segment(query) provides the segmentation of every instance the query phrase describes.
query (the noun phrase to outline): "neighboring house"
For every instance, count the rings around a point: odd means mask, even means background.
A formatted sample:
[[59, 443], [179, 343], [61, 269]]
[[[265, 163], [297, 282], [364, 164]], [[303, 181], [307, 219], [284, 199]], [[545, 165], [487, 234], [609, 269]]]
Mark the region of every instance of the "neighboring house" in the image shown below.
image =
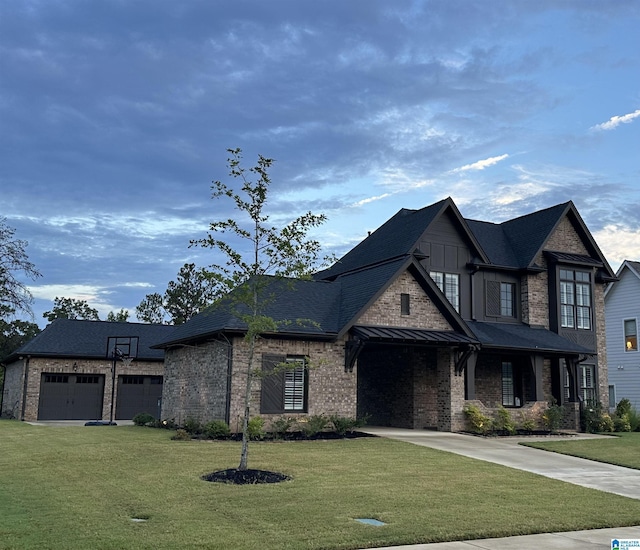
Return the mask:
[[56, 319], [34, 338], [5, 359], [6, 368], [2, 404], [2, 416], [28, 421], [45, 420], [109, 420], [111, 415], [113, 348], [117, 338], [118, 349], [125, 355], [136, 356], [129, 365], [116, 357], [116, 384], [114, 390], [114, 419], [131, 419], [136, 413], [147, 412], [158, 418], [163, 379], [163, 350], [151, 349], [150, 345], [167, 337], [173, 326], [61, 319]]
[[624, 398], [629, 399], [636, 410], [640, 410], [640, 349], [638, 345], [638, 331], [640, 327], [640, 262], [625, 260], [617, 272], [618, 281], [608, 286], [605, 291], [606, 337], [607, 341], [607, 360], [609, 367], [609, 390], [610, 394], [609, 407], [614, 408], [619, 401]]
[[[579, 428], [579, 405], [586, 400], [608, 400], [603, 296], [605, 284], [616, 278], [571, 201], [499, 224], [464, 219], [450, 198], [418, 210], [403, 209], [327, 270], [315, 274], [313, 281], [284, 282], [272, 279], [272, 299], [265, 314], [286, 323], [283, 329], [259, 339], [256, 364], [266, 372], [285, 361], [293, 366], [255, 381], [252, 413], [268, 420], [281, 416], [328, 414], [367, 418], [369, 424], [454, 431], [465, 427], [464, 407], [471, 402], [492, 411], [503, 405], [521, 414], [539, 414], [553, 400], [567, 404], [566, 427]], [[224, 300], [180, 326], [159, 346], [165, 350], [165, 380], [161, 416], [181, 422], [188, 416], [201, 420], [223, 419], [238, 431], [243, 410], [246, 365], [245, 326], [227, 310]]]

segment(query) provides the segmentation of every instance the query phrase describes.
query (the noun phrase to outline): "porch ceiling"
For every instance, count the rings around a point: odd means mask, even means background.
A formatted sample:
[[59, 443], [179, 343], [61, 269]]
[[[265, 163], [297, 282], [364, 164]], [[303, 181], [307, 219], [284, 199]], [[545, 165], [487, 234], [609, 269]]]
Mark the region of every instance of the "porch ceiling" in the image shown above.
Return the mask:
[[383, 343], [392, 343], [421, 345], [447, 346], [470, 345], [481, 343], [475, 339], [454, 331], [446, 331], [430, 330], [415, 328], [370, 326], [354, 326], [351, 330], [352, 334], [359, 339], [365, 341], [371, 341]]

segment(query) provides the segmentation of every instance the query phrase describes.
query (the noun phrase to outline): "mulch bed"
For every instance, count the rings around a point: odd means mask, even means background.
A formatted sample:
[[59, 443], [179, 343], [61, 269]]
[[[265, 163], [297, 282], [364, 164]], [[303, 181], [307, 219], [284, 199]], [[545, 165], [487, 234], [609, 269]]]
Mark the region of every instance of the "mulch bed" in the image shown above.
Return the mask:
[[206, 481], [242, 485], [249, 484], [278, 483], [292, 479], [284, 474], [276, 472], [261, 470], [249, 469], [245, 470], [231, 469], [227, 469], [204, 475], [201, 478]]

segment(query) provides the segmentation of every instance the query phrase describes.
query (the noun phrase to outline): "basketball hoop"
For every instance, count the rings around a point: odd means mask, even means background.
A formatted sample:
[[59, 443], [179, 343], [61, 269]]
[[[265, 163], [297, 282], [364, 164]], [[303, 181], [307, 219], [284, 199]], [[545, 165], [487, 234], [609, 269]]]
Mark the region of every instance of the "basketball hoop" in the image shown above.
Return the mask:
[[119, 358], [123, 363], [125, 368], [128, 368], [134, 359], [134, 357], [128, 356], [123, 356]]

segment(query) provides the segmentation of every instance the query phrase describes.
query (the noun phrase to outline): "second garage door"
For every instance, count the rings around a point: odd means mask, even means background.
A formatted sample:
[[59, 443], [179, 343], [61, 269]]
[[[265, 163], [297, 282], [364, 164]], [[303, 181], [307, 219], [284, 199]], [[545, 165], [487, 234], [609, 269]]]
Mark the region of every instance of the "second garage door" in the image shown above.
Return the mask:
[[148, 413], [159, 419], [160, 411], [160, 402], [162, 394], [162, 376], [124, 375], [118, 377], [118, 389], [116, 403], [116, 411], [115, 418], [119, 420], [128, 420], [140, 413]]

